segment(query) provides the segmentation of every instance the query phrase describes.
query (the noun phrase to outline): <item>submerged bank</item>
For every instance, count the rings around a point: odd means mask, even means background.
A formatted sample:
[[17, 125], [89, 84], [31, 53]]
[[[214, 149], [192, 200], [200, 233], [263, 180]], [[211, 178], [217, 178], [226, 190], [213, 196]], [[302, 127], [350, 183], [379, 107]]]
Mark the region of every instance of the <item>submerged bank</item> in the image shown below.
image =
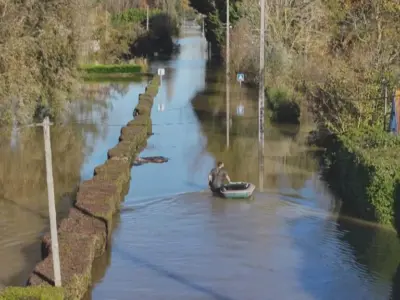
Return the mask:
[[[141, 112], [121, 130], [120, 141], [117, 146], [109, 150], [107, 163], [95, 168], [94, 175], [92, 179], [83, 182], [79, 187], [76, 201], [67, 218], [61, 221], [58, 230], [63, 288], [66, 299], [80, 299], [86, 291], [91, 282], [91, 271], [94, 258], [100, 256], [104, 251], [109, 240], [113, 214], [118, 210], [119, 204], [126, 192], [126, 186], [130, 178], [130, 168], [134, 158], [143, 147], [151, 131], [150, 111], [155, 97], [158, 91], [159, 77], [154, 77], [146, 89], [145, 93], [139, 95], [139, 102], [136, 108]], [[17, 295], [21, 298], [36, 295], [38, 300], [47, 293], [53, 293], [52, 285], [54, 281], [51, 248], [51, 240], [48, 233], [43, 240], [42, 251], [43, 261], [38, 264], [29, 279], [28, 286], [48, 285], [49, 290], [43, 289], [43, 294], [39, 293], [37, 289], [29, 287], [25, 288], [6, 288], [1, 295], [6, 298]], [[54, 298], [58, 297], [59, 290], [54, 290]]]

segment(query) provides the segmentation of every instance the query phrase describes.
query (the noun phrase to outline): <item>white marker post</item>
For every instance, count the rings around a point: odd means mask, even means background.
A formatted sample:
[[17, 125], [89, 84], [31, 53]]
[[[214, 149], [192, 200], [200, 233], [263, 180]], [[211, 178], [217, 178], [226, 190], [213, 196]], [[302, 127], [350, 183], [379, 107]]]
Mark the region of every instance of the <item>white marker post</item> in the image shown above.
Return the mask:
[[160, 76], [160, 85], [162, 85], [162, 78], [165, 74], [165, 69], [163, 68], [159, 68], [158, 71], [158, 76]]
[[[238, 81], [240, 85], [240, 89], [243, 81], [244, 83], [245, 75], [244, 73], [238, 73], [237, 76], [237, 81]], [[242, 116], [244, 115], [244, 107], [242, 103], [240, 102], [239, 106], [237, 108], [237, 115]], [[240, 96], [241, 98], [241, 94], [242, 94], [240, 90]]]
[[241, 102], [237, 108], [237, 115], [239, 116], [243, 116], [244, 114], [244, 107], [242, 103]]
[[239, 83], [241, 88], [241, 85], [245, 78], [245, 75], [242, 73], [238, 73], [237, 76], [237, 80]]
[[47, 184], [48, 196], [49, 210], [50, 222], [51, 238], [51, 242], [53, 258], [54, 278], [56, 287], [61, 287], [61, 271], [59, 253], [57, 226], [56, 208], [55, 204], [54, 187], [53, 173], [52, 166], [52, 156], [50, 136], [50, 130], [49, 126], [50, 124], [49, 117], [45, 117], [43, 124], [44, 139], [45, 157], [46, 170]]

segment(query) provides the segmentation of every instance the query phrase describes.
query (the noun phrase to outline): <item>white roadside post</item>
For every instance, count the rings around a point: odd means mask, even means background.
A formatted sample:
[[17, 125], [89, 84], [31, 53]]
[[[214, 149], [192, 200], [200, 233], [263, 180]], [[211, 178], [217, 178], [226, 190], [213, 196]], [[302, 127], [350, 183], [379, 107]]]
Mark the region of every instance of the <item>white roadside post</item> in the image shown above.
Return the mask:
[[158, 72], [158, 76], [160, 76], [160, 85], [162, 85], [162, 78], [165, 74], [165, 69], [163, 68], [159, 68], [157, 74]]
[[56, 208], [55, 204], [54, 187], [53, 175], [52, 164], [52, 156], [50, 136], [50, 124], [49, 117], [45, 117], [43, 124], [44, 142], [45, 150], [45, 154], [46, 172], [47, 182], [49, 213], [50, 220], [51, 238], [51, 242], [53, 259], [54, 279], [56, 288], [61, 286], [61, 273], [59, 253], [57, 226]]
[[238, 73], [237, 76], [237, 80], [239, 83], [241, 88], [242, 83], [244, 80], [245, 79], [245, 75], [242, 73]]
[[[245, 77], [244, 73], [238, 73], [237, 76], [237, 80], [239, 83], [241, 89], [242, 86], [242, 82], [244, 82]], [[237, 108], [237, 115], [242, 116], [244, 115], [244, 107], [241, 101], [238, 107]], [[242, 95], [242, 92], [240, 89], [240, 99]]]
[[[162, 79], [165, 74], [165, 69], [163, 68], [159, 68], [157, 72], [157, 73], [160, 77], [160, 86], [162, 86]], [[164, 111], [164, 104], [162, 103], [163, 104], [159, 104], [159, 111], [162, 111], [160, 112]]]

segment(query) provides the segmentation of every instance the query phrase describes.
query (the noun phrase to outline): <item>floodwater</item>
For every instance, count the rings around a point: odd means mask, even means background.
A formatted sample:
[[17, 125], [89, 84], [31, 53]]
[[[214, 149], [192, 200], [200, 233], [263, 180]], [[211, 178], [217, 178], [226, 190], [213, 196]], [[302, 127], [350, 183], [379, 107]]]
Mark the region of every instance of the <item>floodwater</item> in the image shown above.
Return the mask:
[[[206, 63], [206, 46], [201, 37], [181, 38], [181, 53], [173, 61], [154, 63], [153, 68], [165, 67], [166, 74], [152, 112], [154, 134], [142, 156], [161, 155], [169, 157], [170, 161], [164, 164], [148, 164], [133, 168], [131, 185], [116, 223], [109, 252], [100, 259], [93, 273], [95, 281], [92, 291], [88, 293], [87, 299], [102, 300], [114, 300], [147, 299], [151, 300], [204, 299], [232, 300], [299, 299], [398, 299], [400, 246], [395, 233], [365, 222], [341, 215], [341, 205], [320, 179], [317, 165], [310, 150], [305, 145], [306, 133], [313, 127], [305, 122], [298, 128], [266, 125], [265, 152], [265, 170], [259, 170], [257, 154], [257, 95], [234, 82], [230, 86], [230, 106], [229, 147], [227, 147], [227, 136], [224, 73]], [[253, 182], [259, 187], [259, 177], [264, 179], [251, 201], [214, 199], [207, 190], [207, 174], [217, 160], [223, 160], [232, 180]]]
[[[10, 285], [24, 285], [35, 265], [41, 259], [40, 246], [40, 236], [49, 228], [43, 134], [42, 128], [21, 128], [17, 131], [2, 127], [0, 133], [0, 173], [0, 288]], [[65, 216], [70, 206], [78, 183], [82, 180], [90, 178], [93, 174], [94, 167], [103, 163], [107, 158], [107, 150], [117, 144], [120, 130], [132, 117], [132, 112], [138, 100], [138, 94], [142, 92], [146, 85], [146, 79], [142, 82], [117, 84], [93, 83], [83, 85], [83, 96], [71, 105], [65, 117], [66, 126], [52, 126], [51, 131], [52, 142], [53, 172], [58, 214], [59, 219]]]

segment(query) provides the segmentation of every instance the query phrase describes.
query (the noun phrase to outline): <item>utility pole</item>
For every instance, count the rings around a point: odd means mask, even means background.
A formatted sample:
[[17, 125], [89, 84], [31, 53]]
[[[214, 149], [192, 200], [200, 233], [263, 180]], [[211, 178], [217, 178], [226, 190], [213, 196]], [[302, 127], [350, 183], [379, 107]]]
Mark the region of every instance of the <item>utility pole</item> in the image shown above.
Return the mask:
[[149, 6], [147, 3], [146, 10], [146, 30], [149, 31]]
[[384, 89], [384, 121], [384, 131], [388, 130], [387, 129], [386, 124], [387, 126], [387, 115], [388, 97], [388, 90], [387, 83], [386, 79], [383, 79]]
[[260, 55], [259, 78], [260, 79], [259, 86], [259, 153], [260, 175], [261, 175], [259, 179], [260, 183], [260, 190], [263, 191], [263, 187], [264, 163], [264, 135], [265, 119], [264, 115], [265, 105], [265, 90], [264, 86], [265, 82], [265, 36], [265, 0], [260, 0], [260, 6], [261, 4], [260, 13]]
[[107, 8], [107, 2], [105, 5], [105, 41], [107, 44], [108, 28], [108, 23], [107, 25], [108, 21]]
[[205, 16], [202, 15], [202, 36], [204, 39], [205, 35], [205, 20], [204, 22]]
[[55, 202], [54, 191], [54, 186], [52, 164], [52, 155], [50, 137], [50, 127], [49, 117], [46, 116], [43, 122], [44, 143], [45, 149], [46, 174], [47, 180], [48, 199], [49, 205], [49, 215], [50, 219], [51, 239], [52, 249], [55, 286], [57, 287], [61, 287], [61, 273], [58, 242], [57, 223]]
[[226, 0], [226, 117], [227, 121], [226, 134], [226, 145], [228, 149], [229, 147], [229, 140], [230, 118], [230, 109], [229, 102], [230, 98], [229, 77], [230, 54], [230, 36], [229, 32], [230, 28], [230, 22], [229, 18], [230, 8], [229, 0]]

